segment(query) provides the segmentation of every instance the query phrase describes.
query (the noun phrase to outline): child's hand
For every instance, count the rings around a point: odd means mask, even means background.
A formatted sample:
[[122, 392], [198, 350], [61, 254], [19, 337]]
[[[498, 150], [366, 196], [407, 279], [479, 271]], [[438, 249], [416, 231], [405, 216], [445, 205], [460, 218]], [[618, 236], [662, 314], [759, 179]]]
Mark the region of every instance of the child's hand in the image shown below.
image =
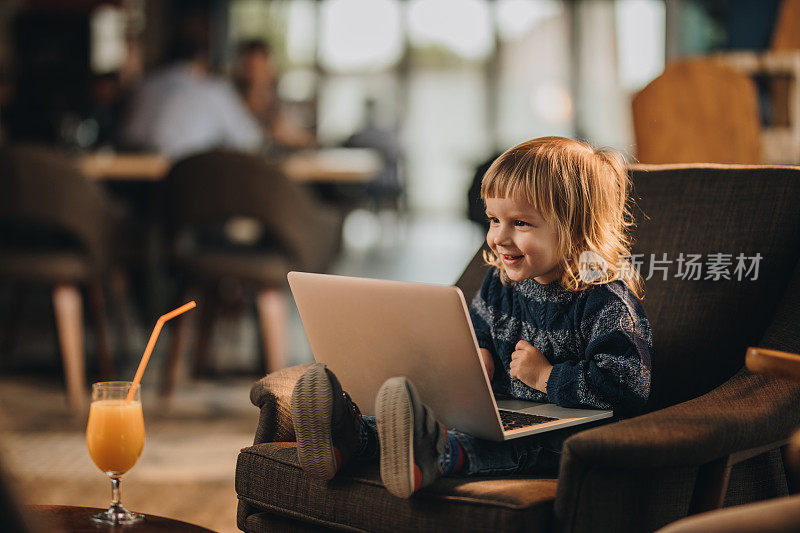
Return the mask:
[[480, 348], [480, 353], [482, 360], [490, 381], [492, 380], [494, 372], [494, 362], [491, 354], [488, 349]]
[[524, 340], [520, 340], [515, 347], [515, 351], [511, 355], [512, 359], [509, 371], [511, 377], [520, 380], [528, 386], [546, 393], [546, 385], [551, 371], [553, 367], [541, 352], [541, 351]]

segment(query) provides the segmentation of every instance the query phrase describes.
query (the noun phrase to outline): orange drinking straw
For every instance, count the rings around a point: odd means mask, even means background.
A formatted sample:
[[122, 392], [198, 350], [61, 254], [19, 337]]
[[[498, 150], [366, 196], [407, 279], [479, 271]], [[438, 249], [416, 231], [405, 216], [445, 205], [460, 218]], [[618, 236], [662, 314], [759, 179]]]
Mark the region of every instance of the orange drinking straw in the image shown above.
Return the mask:
[[132, 401], [135, 391], [139, 384], [150, 357], [159, 334], [165, 322], [197, 306], [195, 301], [190, 301], [182, 306], [159, 317], [152, 332], [137, 370], [126, 400], [126, 404]]

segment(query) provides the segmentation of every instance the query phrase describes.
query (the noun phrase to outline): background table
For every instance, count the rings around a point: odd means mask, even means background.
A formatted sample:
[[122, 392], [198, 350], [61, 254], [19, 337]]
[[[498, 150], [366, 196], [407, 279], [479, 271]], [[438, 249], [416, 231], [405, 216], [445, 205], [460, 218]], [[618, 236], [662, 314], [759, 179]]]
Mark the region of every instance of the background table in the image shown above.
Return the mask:
[[42, 531], [65, 532], [73, 532], [77, 533], [88, 532], [96, 533], [101, 532], [122, 531], [140, 533], [165, 533], [169, 532], [204, 533], [213, 533], [211, 530], [184, 522], [156, 516], [146, 515], [146, 520], [136, 525], [124, 526], [106, 526], [96, 524], [90, 520], [90, 516], [104, 510], [97, 508], [50, 505], [35, 505], [25, 507], [26, 514], [31, 518], [34, 526], [38, 526]]
[[[281, 159], [281, 167], [288, 178], [293, 181], [311, 183], [362, 183], [372, 180], [382, 171], [383, 163], [377, 151], [366, 148], [328, 148], [297, 152]], [[127, 181], [156, 182], [162, 180], [169, 171], [171, 164], [166, 157], [156, 154], [136, 154], [96, 152], [80, 155], [77, 161], [78, 166], [86, 176], [93, 180], [104, 181]]]
[[281, 164], [282, 169], [289, 179], [300, 182], [331, 183], [361, 183], [372, 180], [381, 172], [383, 165], [381, 158], [377, 151], [367, 148], [329, 148], [297, 152], [286, 157]]
[[105, 181], [114, 180], [159, 181], [165, 177], [170, 168], [170, 163], [167, 158], [157, 154], [126, 154], [97, 152], [81, 155], [78, 160], [78, 166], [89, 179]]

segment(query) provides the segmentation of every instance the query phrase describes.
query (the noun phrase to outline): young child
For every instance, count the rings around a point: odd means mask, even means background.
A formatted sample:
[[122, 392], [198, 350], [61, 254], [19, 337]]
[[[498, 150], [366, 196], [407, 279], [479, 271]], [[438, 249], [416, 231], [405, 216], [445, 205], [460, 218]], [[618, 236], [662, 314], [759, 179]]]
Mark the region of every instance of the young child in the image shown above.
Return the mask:
[[[626, 260], [630, 245], [627, 231], [633, 222], [627, 205], [630, 182], [620, 155], [565, 138], [547, 137], [524, 142], [501, 155], [484, 174], [481, 191], [490, 225], [486, 241], [492, 253], [484, 257], [491, 266], [469, 310], [482, 357], [495, 392], [521, 399], [554, 403], [562, 406], [613, 409], [617, 418], [639, 414], [649, 396], [652, 341], [651, 328], [639, 300], [643, 291], [640, 275]], [[478, 475], [556, 472], [564, 439], [579, 429], [562, 430], [495, 443], [443, 427], [421, 400], [412, 383], [402, 376], [385, 381], [376, 398], [376, 417], [363, 417], [331, 371], [318, 363], [305, 372], [294, 388], [291, 407], [301, 465], [309, 475], [330, 480], [351, 458], [374, 459], [379, 456], [382, 481], [391, 493], [406, 498], [442, 475]]]

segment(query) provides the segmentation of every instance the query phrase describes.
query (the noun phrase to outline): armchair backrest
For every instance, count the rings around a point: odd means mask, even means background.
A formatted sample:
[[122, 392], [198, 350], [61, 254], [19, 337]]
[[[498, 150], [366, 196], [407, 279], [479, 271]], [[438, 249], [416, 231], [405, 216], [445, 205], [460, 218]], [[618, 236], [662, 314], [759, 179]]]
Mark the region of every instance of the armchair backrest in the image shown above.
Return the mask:
[[[645, 280], [644, 306], [653, 330], [653, 378], [649, 408], [656, 409], [701, 395], [724, 382], [743, 366], [746, 348], [761, 343], [800, 259], [800, 167], [780, 167], [725, 165], [632, 166], [635, 230], [632, 257], [642, 262], [640, 270]], [[479, 251], [457, 283], [469, 300], [475, 293], [485, 272]], [[687, 267], [690, 253], [700, 265], [700, 272]], [[772, 337], [792, 334], [788, 332], [776, 332], [770, 329]], [[735, 270], [741, 253], [744, 270]]]
[[[87, 254], [95, 268], [100, 269], [109, 261], [111, 241], [117, 223], [121, 218], [121, 213], [116, 211], [111, 201], [100, 187], [86, 178], [67, 156], [47, 147], [31, 145], [13, 145], [0, 149], [0, 223], [7, 232], [28, 231], [33, 234], [57, 235], [60, 242], [77, 243]], [[32, 235], [26, 235], [22, 240], [33, 241]]]
[[[654, 338], [653, 377], [650, 406], [658, 408], [701, 395], [724, 382], [742, 367], [747, 346], [759, 344], [776, 312], [800, 257], [800, 168], [715, 165], [636, 167], [632, 168], [633, 194], [640, 208], [634, 212], [638, 224], [632, 254], [643, 254], [643, 274], [646, 280], [646, 294], [643, 305], [651, 323]], [[678, 278], [678, 262], [682, 253], [684, 259], [690, 254], [700, 255], [702, 270], [698, 280]], [[667, 278], [658, 270], [650, 278], [651, 259], [662, 260], [665, 254], [670, 261]], [[745, 271], [735, 271], [740, 253], [744, 260]], [[727, 269], [730, 280], [714, 273], [715, 263], [720, 271]], [[759, 271], [746, 271], [757, 262]], [[729, 261], [729, 266], [718, 267]]]
[[174, 225], [184, 225], [223, 222], [232, 217], [251, 217], [262, 223], [272, 239], [294, 260], [296, 268], [311, 270], [322, 269], [338, 247], [340, 217], [329, 208], [317, 201], [310, 193], [297, 184], [290, 182], [277, 167], [268, 163], [263, 157], [227, 150], [215, 150], [190, 157], [179, 162], [172, 168], [166, 180], [169, 216]]

